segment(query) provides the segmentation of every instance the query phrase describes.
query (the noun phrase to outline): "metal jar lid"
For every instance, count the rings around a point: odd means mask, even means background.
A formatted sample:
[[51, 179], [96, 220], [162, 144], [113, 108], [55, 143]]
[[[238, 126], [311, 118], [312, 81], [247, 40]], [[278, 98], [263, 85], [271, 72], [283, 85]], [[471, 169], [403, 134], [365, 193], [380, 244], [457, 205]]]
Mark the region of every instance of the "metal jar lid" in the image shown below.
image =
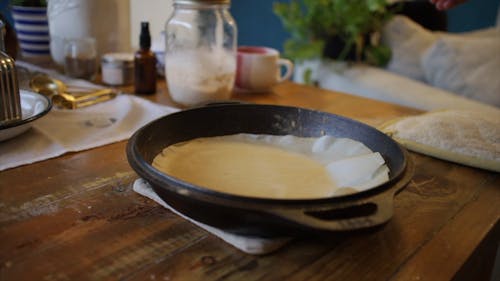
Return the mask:
[[134, 61], [134, 55], [131, 53], [107, 53], [102, 56], [101, 62], [105, 65], [117, 67], [133, 67]]
[[226, 4], [230, 4], [231, 0], [174, 0], [174, 3], [177, 4], [222, 4], [222, 5]]

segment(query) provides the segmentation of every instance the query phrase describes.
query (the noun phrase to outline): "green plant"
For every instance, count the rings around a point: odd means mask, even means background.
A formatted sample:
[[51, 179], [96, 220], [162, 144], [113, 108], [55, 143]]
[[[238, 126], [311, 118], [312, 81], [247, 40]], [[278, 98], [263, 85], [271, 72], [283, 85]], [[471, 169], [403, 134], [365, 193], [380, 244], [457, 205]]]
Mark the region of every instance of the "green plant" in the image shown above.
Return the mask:
[[35, 7], [46, 7], [47, 5], [47, 1], [45, 0], [11, 0], [11, 5], [16, 6]]
[[[390, 49], [379, 43], [379, 33], [384, 24], [393, 16], [394, 12], [389, 7], [388, 0], [292, 0], [288, 3], [276, 2], [273, 6], [273, 11], [280, 19], [285, 29], [289, 32], [291, 37], [284, 44], [284, 54], [292, 59], [300, 60], [325, 57], [329, 56], [325, 47], [333, 40], [342, 44], [340, 52], [334, 59], [341, 60], [363, 61], [375, 65], [384, 65], [390, 60]], [[354, 52], [354, 59], [348, 58], [350, 52]]]

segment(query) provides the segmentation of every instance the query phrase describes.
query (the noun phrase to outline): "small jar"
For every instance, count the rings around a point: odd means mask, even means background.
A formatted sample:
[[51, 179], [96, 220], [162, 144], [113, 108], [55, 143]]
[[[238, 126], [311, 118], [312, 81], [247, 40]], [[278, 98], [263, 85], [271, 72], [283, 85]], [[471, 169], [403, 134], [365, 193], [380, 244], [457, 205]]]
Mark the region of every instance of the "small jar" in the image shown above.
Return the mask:
[[131, 53], [110, 53], [103, 55], [101, 60], [102, 78], [103, 83], [113, 86], [120, 86], [129, 85], [133, 83], [134, 79], [134, 55]]
[[236, 53], [237, 31], [236, 24], [229, 11], [230, 0], [174, 0], [174, 12], [166, 24], [165, 76], [169, 92], [173, 101], [179, 104], [190, 106], [220, 100], [228, 100], [231, 96], [236, 70]]

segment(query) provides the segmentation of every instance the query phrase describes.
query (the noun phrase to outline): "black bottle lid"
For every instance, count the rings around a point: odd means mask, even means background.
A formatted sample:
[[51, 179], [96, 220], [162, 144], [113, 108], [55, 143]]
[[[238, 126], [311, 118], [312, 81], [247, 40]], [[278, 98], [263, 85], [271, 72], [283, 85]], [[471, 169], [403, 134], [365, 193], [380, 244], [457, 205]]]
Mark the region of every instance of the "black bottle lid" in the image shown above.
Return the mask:
[[151, 38], [149, 28], [149, 22], [141, 22], [141, 25], [140, 40], [139, 44], [141, 49], [149, 49], [151, 46]]

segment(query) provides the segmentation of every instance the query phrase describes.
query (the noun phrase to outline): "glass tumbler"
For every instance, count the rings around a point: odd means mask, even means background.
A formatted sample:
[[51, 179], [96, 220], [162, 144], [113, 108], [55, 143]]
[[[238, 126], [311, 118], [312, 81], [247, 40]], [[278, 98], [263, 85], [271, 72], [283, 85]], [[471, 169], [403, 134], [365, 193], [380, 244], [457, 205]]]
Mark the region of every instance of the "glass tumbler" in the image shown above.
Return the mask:
[[65, 74], [71, 77], [89, 80], [93, 80], [95, 78], [97, 71], [97, 59], [96, 42], [94, 38], [73, 38], [65, 40], [64, 49], [64, 70]]

